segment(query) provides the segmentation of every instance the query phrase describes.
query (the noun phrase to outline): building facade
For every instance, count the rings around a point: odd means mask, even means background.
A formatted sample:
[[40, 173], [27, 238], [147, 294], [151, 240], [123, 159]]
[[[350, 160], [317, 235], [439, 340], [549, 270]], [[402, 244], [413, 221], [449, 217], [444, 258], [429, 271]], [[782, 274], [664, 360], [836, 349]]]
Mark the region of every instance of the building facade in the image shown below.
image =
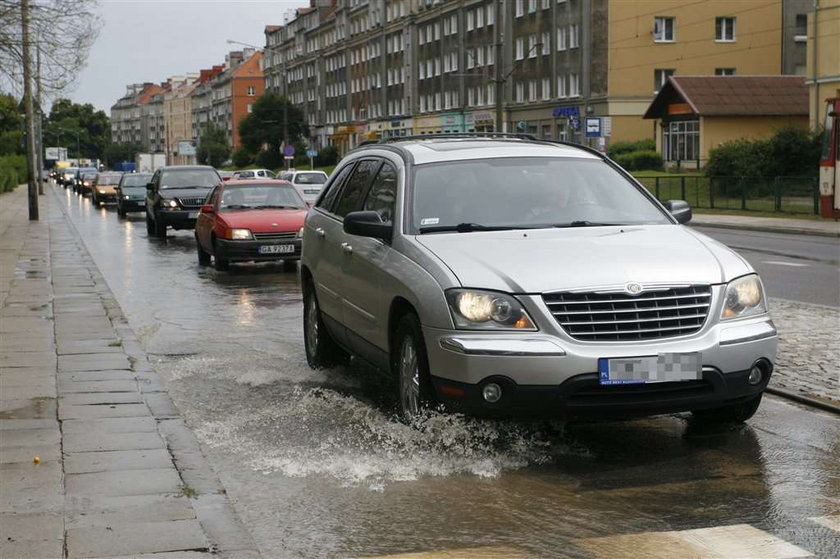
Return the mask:
[[825, 122], [826, 112], [826, 98], [840, 98], [840, 0], [820, 0], [814, 3], [807, 16], [807, 26], [808, 46], [806, 74], [810, 90], [811, 128], [816, 131]]
[[167, 165], [178, 165], [195, 164], [196, 160], [194, 150], [190, 147], [183, 150], [184, 142], [192, 142], [194, 138], [192, 132], [192, 102], [191, 97], [196, 87], [197, 74], [188, 74], [190, 75], [170, 78], [171, 90], [164, 95], [164, 119], [167, 154]]
[[126, 94], [111, 107], [111, 123], [112, 141], [117, 144], [126, 145], [137, 145], [144, 151], [150, 151], [147, 104], [156, 96], [163, 92], [164, 88], [157, 84], [147, 82], [142, 84], [134, 84], [127, 86]]
[[654, 96], [670, 75], [773, 75], [802, 72], [805, 58], [797, 25], [807, 0], [784, 0], [780, 5], [760, 0], [687, 2], [678, 0], [359, 0], [312, 1], [285, 24], [266, 27], [265, 88], [287, 96], [306, 113], [316, 146], [332, 143], [346, 149], [366, 139], [403, 134], [427, 134], [494, 130], [496, 109], [502, 109], [502, 130], [528, 132], [544, 138], [581, 142], [604, 148], [609, 141], [628, 141], [655, 137], [652, 123], [641, 118]]

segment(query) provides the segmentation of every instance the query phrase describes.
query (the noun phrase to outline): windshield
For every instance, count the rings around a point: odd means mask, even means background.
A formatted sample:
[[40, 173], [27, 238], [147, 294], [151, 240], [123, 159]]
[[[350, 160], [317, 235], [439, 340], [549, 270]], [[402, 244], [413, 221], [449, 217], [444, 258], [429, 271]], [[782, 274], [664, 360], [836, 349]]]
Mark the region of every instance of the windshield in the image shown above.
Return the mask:
[[411, 224], [417, 232], [427, 232], [452, 230], [465, 231], [492, 229], [538, 228], [614, 224], [630, 224], [671, 223], [662, 212], [630, 182], [602, 160], [523, 157], [519, 158], [487, 159], [419, 166], [415, 172]]
[[147, 183], [151, 180], [151, 175], [147, 174], [133, 174], [129, 175], [125, 175], [122, 184], [122, 188], [131, 187], [145, 187]]
[[193, 170], [169, 171], [162, 174], [160, 185], [161, 190], [167, 189], [197, 187], [209, 188], [217, 185], [220, 181], [219, 177], [214, 170], [193, 169]]
[[295, 184], [314, 185], [322, 185], [326, 182], [327, 178], [325, 174], [321, 173], [298, 173], [295, 177]]
[[99, 176], [97, 183], [100, 185], [117, 185], [120, 181], [121, 175], [117, 174], [104, 174]]
[[91, 180], [96, 178], [97, 177], [97, 173], [90, 173], [84, 172], [80, 175], [83, 180]]
[[306, 209], [306, 204], [294, 188], [290, 185], [274, 184], [252, 184], [240, 186], [229, 186], [224, 190], [219, 208], [221, 212], [246, 209]]

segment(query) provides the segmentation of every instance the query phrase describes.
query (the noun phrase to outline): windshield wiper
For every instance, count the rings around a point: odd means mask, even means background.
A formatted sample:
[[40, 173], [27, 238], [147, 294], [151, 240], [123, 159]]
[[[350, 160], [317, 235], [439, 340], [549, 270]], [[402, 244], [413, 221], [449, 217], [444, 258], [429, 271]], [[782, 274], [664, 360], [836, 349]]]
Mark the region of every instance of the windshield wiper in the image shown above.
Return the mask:
[[461, 233], [477, 231], [499, 231], [510, 230], [518, 228], [513, 226], [487, 226], [476, 223], [461, 223], [457, 225], [421, 227], [419, 230], [420, 234], [438, 232], [457, 232]]
[[253, 207], [249, 205], [237, 204], [230, 204], [222, 207], [222, 209], [252, 209]]
[[619, 223], [595, 222], [584, 220], [577, 220], [568, 223], [554, 224], [553, 227], [557, 228], [580, 227], [612, 226], [623, 225]]
[[252, 207], [255, 209], [302, 209], [296, 206], [284, 205], [258, 205]]

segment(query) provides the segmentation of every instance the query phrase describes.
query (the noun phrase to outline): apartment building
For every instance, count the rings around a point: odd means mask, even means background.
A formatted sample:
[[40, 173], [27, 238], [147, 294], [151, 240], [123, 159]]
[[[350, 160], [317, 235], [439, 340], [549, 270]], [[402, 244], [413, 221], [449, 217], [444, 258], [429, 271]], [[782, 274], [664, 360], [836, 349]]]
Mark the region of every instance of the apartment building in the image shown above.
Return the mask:
[[641, 118], [654, 96], [670, 75], [774, 75], [802, 72], [805, 65], [801, 28], [810, 0], [784, 0], [780, 4], [759, 0], [724, 1], [642, 0], [632, 2], [610, 0], [311, 0], [309, 7], [299, 9], [287, 24], [266, 27], [266, 89], [286, 95], [306, 112], [315, 144], [335, 143], [346, 149], [368, 138], [404, 134], [494, 130], [497, 102], [501, 105], [503, 130], [530, 132], [541, 137], [580, 142], [602, 147], [611, 141], [654, 138], [653, 124]]
[[138, 145], [145, 151], [149, 151], [148, 132], [145, 128], [146, 121], [143, 117], [143, 107], [156, 95], [162, 92], [163, 88], [158, 84], [148, 82], [128, 85], [126, 94], [111, 107], [111, 125], [112, 141], [117, 144], [130, 145]]
[[810, 100], [811, 127], [814, 131], [825, 123], [826, 111], [826, 98], [840, 98], [840, 45], [840, 0], [819, 0], [807, 15], [807, 65], [806, 74]]
[[198, 79], [190, 97], [192, 129], [192, 139], [199, 139], [204, 128], [210, 121], [210, 112], [212, 104], [212, 81], [225, 70], [224, 65], [214, 65], [212, 68], [200, 70]]
[[192, 102], [191, 97], [197, 85], [198, 74], [188, 74], [184, 76], [173, 77], [168, 80], [172, 85], [171, 90], [164, 94], [164, 121], [167, 153], [167, 164], [176, 165], [195, 164], [196, 160], [194, 153], [189, 148], [185, 154], [181, 148], [183, 142], [193, 140], [192, 127]]
[[[265, 89], [265, 78], [261, 67], [262, 53], [249, 48], [242, 51], [233, 51], [226, 55], [225, 70], [208, 81], [209, 98], [203, 98], [203, 109], [209, 109], [209, 121], [225, 131], [232, 150], [238, 149], [240, 145], [239, 124], [244, 117], [251, 112], [252, 105]], [[204, 90], [201, 95], [208, 95]]]

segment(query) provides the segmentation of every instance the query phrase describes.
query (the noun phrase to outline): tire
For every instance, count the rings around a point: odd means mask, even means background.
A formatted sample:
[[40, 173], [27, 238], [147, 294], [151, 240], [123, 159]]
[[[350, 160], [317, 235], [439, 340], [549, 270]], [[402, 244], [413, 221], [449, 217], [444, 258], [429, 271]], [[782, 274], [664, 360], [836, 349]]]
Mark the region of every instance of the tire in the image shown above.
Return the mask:
[[154, 225], [152, 220], [150, 216], [147, 211], [146, 216], [146, 225], [147, 235], [150, 237], [154, 236]]
[[91, 196], [91, 200], [94, 207], [94, 208], [98, 208], [100, 206], [100, 202], [98, 198], [95, 194], [92, 194]]
[[126, 217], [127, 213], [122, 207], [123, 206], [118, 205], [117, 208], [117, 213], [119, 217], [124, 218]]
[[393, 338], [395, 342], [392, 351], [392, 373], [396, 376], [397, 384], [397, 399], [399, 415], [405, 421], [410, 423], [422, 414], [423, 410], [432, 407], [435, 401], [429, 370], [427, 354], [419, 320], [415, 314], [409, 313], [402, 317], [398, 323], [396, 332]]
[[157, 238], [163, 239], [166, 238], [166, 225], [162, 223], [156, 218], [153, 222], [153, 235]]
[[744, 402], [732, 405], [709, 409], [697, 410], [692, 410], [692, 415], [695, 420], [705, 424], [743, 423], [752, 417], [756, 412], [761, 402], [763, 393]]
[[200, 266], [209, 266], [211, 259], [211, 255], [205, 251], [203, 249], [197, 237], [196, 238], [197, 254], [198, 258], [198, 262]]
[[229, 270], [229, 261], [218, 256], [219, 252], [217, 244], [214, 239], [214, 253], [213, 258], [214, 268], [218, 271], [225, 271]]
[[303, 325], [306, 358], [309, 366], [314, 369], [333, 366], [347, 360], [347, 354], [334, 342], [326, 328], [321, 315], [314, 288], [310, 281], [304, 285], [304, 302]]

